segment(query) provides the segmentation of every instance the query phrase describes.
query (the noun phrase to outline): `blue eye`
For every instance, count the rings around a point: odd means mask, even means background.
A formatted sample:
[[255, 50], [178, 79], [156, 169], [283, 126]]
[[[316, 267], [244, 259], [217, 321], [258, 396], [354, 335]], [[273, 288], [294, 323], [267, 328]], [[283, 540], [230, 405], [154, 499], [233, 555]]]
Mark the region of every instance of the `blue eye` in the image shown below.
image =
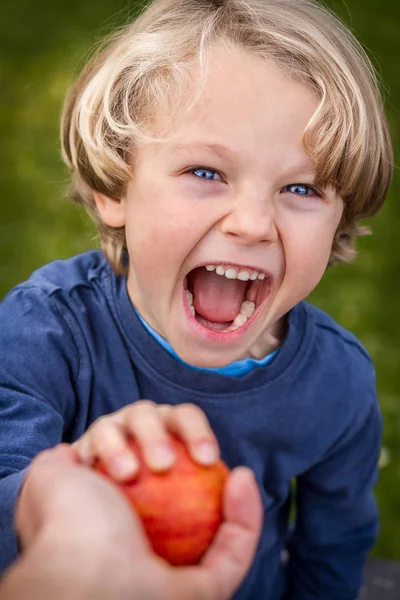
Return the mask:
[[282, 191], [291, 193], [300, 196], [306, 197], [317, 196], [321, 196], [314, 187], [304, 184], [291, 184], [284, 187]]
[[215, 171], [210, 169], [204, 168], [199, 167], [199, 168], [194, 169], [191, 171], [193, 175], [197, 178], [202, 179], [214, 181], [215, 180], [221, 180], [221, 178], [219, 174]]

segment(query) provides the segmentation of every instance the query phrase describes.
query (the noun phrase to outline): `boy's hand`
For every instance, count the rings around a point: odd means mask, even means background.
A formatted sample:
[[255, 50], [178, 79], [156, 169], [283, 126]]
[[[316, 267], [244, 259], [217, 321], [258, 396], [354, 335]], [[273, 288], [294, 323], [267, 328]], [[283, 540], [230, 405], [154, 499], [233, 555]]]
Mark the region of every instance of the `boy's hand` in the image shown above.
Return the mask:
[[97, 419], [73, 446], [85, 464], [90, 465], [98, 458], [103, 461], [110, 475], [115, 479], [121, 481], [135, 477], [139, 467], [138, 459], [127, 444], [128, 436], [133, 436], [142, 449], [145, 462], [152, 471], [168, 470], [173, 464], [176, 457], [168, 434], [175, 434], [186, 444], [191, 455], [196, 462], [205, 465], [211, 465], [219, 459], [218, 443], [206, 417], [201, 409], [192, 404], [170, 405], [159, 405], [147, 400], [137, 402], [109, 415]]

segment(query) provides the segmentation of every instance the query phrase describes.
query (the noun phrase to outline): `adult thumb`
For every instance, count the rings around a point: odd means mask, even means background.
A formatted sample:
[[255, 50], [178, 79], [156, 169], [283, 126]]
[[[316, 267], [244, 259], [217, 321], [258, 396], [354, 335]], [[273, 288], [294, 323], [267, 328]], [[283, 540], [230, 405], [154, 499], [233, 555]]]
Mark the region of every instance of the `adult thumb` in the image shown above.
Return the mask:
[[224, 519], [211, 546], [199, 565], [182, 570], [177, 570], [177, 587], [179, 600], [189, 598], [199, 600], [227, 600], [232, 596], [243, 580], [251, 566], [255, 554], [261, 531], [263, 518], [263, 511], [260, 493], [252, 471], [244, 467], [238, 467], [232, 471], [226, 485], [224, 496]]

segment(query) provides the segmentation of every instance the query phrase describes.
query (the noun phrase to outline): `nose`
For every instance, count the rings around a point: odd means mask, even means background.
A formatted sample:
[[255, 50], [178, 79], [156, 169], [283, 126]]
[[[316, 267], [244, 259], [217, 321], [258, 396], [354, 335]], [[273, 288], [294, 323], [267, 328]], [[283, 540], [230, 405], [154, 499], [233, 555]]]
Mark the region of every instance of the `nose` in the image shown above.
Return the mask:
[[224, 234], [237, 237], [243, 244], [253, 245], [262, 242], [272, 243], [278, 240], [278, 232], [275, 221], [275, 209], [273, 201], [264, 195], [258, 194], [248, 194], [238, 196], [234, 201], [230, 211], [223, 220], [221, 226], [221, 230]]

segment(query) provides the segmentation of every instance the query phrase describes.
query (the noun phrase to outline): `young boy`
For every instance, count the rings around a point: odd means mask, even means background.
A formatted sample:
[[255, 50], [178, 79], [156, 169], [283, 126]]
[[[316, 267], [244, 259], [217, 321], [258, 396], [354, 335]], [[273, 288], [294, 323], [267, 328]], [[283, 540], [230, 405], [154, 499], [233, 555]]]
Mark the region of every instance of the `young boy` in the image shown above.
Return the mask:
[[[369, 61], [349, 32], [323, 8], [309, 0], [157, 0], [133, 23], [117, 34], [81, 74], [66, 103], [62, 128], [64, 156], [73, 174], [73, 198], [84, 205], [98, 224], [103, 252], [91, 252], [41, 268], [6, 297], [0, 310], [1, 451], [1, 564], [11, 561], [16, 547], [11, 520], [25, 469], [35, 454], [61, 441], [72, 442], [86, 463], [100, 455], [116, 478], [132, 477], [138, 464], [126, 445], [127, 433], [136, 436], [152, 469], [168, 469], [173, 462], [168, 433], [180, 434], [197, 461], [211, 464], [220, 454], [231, 467], [242, 464], [252, 467], [260, 486], [265, 512], [262, 538], [251, 570], [235, 599], [354, 600], [359, 590], [364, 562], [377, 534], [377, 514], [372, 492], [376, 480], [381, 431], [373, 366], [367, 352], [353, 336], [304, 300], [319, 282], [328, 264], [352, 259], [359, 220], [376, 212], [384, 201], [392, 175], [392, 151], [382, 104]], [[288, 528], [292, 499], [297, 507], [295, 529]], [[16, 508], [18, 516], [26, 510], [23, 490]], [[285, 565], [280, 556], [286, 548], [289, 558]]]

